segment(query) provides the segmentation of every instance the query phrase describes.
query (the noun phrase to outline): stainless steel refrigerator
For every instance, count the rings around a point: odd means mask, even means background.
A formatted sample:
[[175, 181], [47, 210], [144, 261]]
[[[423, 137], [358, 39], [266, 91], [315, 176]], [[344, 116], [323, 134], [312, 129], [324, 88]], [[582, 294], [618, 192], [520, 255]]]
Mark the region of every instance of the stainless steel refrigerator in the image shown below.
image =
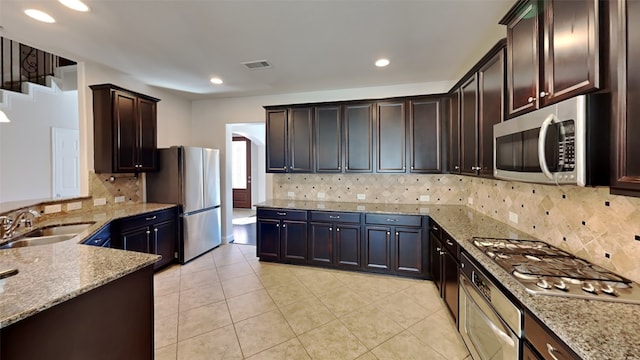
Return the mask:
[[146, 173], [147, 202], [151, 202], [179, 204], [181, 209], [180, 215], [182, 234], [179, 244], [179, 260], [183, 264], [216, 247], [221, 244], [221, 215], [219, 150], [197, 147], [176, 146], [159, 150], [159, 171]]

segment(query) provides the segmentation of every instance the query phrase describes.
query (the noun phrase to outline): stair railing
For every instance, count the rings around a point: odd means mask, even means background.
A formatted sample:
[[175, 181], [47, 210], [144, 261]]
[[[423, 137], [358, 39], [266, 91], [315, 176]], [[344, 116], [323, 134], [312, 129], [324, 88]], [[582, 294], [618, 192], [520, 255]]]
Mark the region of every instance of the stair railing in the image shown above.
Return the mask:
[[54, 74], [56, 68], [63, 65], [73, 65], [75, 62], [30, 46], [2, 37], [0, 37], [0, 89], [18, 92], [22, 92], [22, 84], [26, 82], [37, 83], [35, 84], [46, 85], [46, 77]]

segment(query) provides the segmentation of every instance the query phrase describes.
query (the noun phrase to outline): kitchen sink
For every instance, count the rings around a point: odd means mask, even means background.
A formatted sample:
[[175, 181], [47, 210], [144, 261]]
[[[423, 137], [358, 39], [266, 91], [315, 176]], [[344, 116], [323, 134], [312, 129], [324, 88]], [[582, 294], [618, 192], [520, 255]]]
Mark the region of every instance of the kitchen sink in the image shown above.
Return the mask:
[[67, 235], [71, 234], [75, 236], [79, 233], [87, 229], [96, 222], [88, 222], [84, 223], [65, 224], [48, 226], [36, 229], [29, 232], [22, 236], [30, 238], [41, 237], [46, 237], [56, 235]]
[[92, 226], [96, 222], [87, 222], [85, 223], [65, 224], [48, 226], [36, 229], [29, 232], [1, 246], [0, 249], [5, 249], [23, 247], [52, 244], [68, 240], [76, 236], [76, 235]]
[[11, 241], [4, 245], [0, 247], [0, 249], [5, 249], [23, 247], [51, 244], [63, 241], [68, 240], [76, 236], [78, 234], [61, 234], [57, 235], [34, 237], [22, 237], [16, 240]]

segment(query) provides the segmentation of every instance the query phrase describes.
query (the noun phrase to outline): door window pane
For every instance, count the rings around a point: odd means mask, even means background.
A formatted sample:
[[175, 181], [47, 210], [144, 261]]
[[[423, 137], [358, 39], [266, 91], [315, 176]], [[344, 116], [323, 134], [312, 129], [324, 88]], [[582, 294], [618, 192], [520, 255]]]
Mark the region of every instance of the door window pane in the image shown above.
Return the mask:
[[232, 187], [235, 189], [247, 189], [246, 159], [247, 155], [246, 151], [247, 145], [245, 141], [232, 141]]

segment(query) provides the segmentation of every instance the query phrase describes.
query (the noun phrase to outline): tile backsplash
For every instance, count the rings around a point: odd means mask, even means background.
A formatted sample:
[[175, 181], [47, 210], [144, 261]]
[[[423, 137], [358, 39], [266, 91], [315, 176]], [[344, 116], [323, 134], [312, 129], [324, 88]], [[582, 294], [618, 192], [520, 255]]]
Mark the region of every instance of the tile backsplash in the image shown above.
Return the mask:
[[410, 203], [466, 205], [482, 213], [547, 242], [640, 283], [640, 198], [611, 195], [606, 187], [587, 187], [543, 185], [453, 175], [350, 174], [273, 174], [274, 199], [387, 203]]

